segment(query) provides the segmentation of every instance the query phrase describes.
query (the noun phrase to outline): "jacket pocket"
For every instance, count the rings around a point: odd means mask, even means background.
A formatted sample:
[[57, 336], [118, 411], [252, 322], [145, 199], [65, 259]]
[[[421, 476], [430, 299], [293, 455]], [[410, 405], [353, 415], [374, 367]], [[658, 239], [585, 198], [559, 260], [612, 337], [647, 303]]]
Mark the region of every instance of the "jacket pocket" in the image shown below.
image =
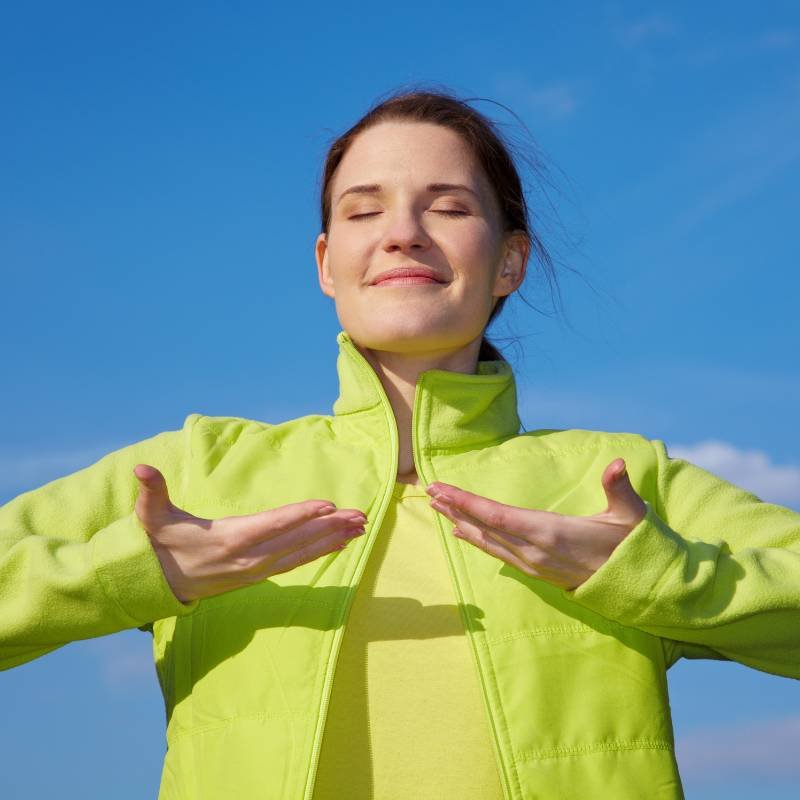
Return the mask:
[[510, 743], [517, 761], [554, 757], [561, 754], [589, 752], [594, 749], [667, 748], [674, 746], [663, 650], [658, 638], [632, 628], [609, 624], [601, 630], [578, 624], [531, 629], [487, 643], [495, 682], [513, 739]]

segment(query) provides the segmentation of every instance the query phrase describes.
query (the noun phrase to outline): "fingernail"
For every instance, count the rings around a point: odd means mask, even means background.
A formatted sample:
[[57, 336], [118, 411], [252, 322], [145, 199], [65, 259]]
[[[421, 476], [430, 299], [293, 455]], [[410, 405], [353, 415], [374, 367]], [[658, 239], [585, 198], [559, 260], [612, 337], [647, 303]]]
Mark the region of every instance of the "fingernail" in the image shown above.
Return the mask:
[[322, 516], [331, 513], [337, 509], [334, 505], [329, 505], [319, 508], [316, 512], [316, 516]]
[[366, 522], [366, 517], [362, 514], [350, 514], [343, 518], [345, 521], [353, 523], [362, 524]]

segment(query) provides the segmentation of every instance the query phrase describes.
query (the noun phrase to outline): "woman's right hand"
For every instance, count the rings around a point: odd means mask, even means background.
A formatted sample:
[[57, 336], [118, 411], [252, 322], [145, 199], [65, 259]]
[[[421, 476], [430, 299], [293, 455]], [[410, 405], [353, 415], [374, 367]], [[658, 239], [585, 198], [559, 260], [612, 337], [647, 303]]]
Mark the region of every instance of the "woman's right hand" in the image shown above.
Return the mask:
[[224, 517], [214, 520], [196, 517], [174, 506], [170, 501], [165, 479], [159, 470], [147, 464], [138, 464], [133, 471], [139, 482], [139, 491], [134, 510], [148, 534], [173, 593], [183, 603], [216, 595], [255, 583], [341, 549], [351, 538], [364, 532], [365, 515], [356, 509], [333, 509], [320, 515], [320, 510], [333, 504], [327, 501], [311, 500], [285, 505], [250, 515]]

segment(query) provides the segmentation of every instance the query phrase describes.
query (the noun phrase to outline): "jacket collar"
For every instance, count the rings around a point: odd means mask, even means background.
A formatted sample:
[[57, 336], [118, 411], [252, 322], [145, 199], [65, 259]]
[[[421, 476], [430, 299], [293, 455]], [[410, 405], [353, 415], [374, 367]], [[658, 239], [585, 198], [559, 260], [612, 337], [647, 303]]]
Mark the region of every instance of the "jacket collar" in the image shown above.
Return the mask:
[[[476, 374], [467, 374], [449, 370], [431, 369], [419, 373], [412, 421], [420, 435], [420, 440], [427, 448], [440, 449], [469, 448], [515, 436], [520, 430], [515, 377], [509, 363], [499, 360], [478, 361]], [[339, 395], [333, 406], [334, 416], [366, 413], [388, 414], [391, 408], [380, 380], [371, 365], [355, 346], [346, 331], [341, 330], [336, 337], [339, 349], [337, 364]]]

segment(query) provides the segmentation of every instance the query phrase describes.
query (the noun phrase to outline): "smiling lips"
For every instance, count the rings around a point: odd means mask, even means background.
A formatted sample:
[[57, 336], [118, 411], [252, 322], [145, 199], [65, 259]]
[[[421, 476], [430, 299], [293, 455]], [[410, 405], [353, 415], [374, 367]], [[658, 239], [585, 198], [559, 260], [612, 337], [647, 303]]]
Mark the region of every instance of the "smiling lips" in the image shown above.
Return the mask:
[[373, 285], [379, 286], [394, 285], [432, 284], [440, 284], [441, 282], [422, 276], [397, 276], [399, 277], [390, 278], [382, 280]]
[[402, 267], [389, 270], [382, 273], [373, 281], [372, 285], [395, 285], [432, 284], [430, 283], [440, 284], [444, 283], [433, 270], [425, 267]]

